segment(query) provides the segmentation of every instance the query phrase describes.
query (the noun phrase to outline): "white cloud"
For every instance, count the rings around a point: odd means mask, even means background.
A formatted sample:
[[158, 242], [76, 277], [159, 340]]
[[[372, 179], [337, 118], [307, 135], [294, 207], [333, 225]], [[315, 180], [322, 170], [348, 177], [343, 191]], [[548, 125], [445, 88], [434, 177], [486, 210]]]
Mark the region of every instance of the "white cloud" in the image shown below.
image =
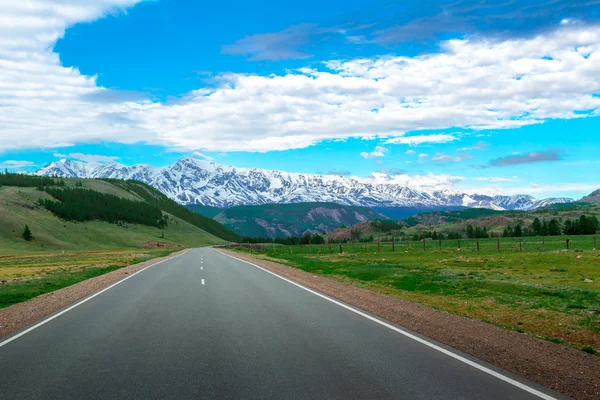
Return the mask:
[[214, 158], [207, 155], [203, 153], [199, 152], [193, 152], [194, 156], [198, 157], [202, 159], [210, 161], [214, 161], [215, 160]]
[[390, 139], [386, 141], [386, 143], [393, 144], [406, 144], [412, 146], [417, 146], [422, 144], [431, 143], [447, 143], [458, 139], [454, 135], [441, 134], [434, 134], [432, 135], [422, 135], [403, 137], [399, 137]]
[[115, 156], [109, 156], [88, 154], [78, 153], [60, 154], [62, 153], [54, 153], [53, 156], [59, 158], [68, 158], [83, 161], [87, 163], [96, 165], [97, 164], [102, 164], [119, 160], [119, 157]]
[[428, 192], [445, 189], [452, 187], [462, 182], [466, 179], [461, 176], [454, 176], [446, 174], [442, 174], [438, 175], [431, 173], [425, 175], [389, 174], [391, 175], [381, 172], [374, 172], [369, 177], [361, 179], [362, 181], [377, 184], [396, 184], [410, 187], [410, 188]]
[[478, 142], [471, 146], [457, 149], [458, 152], [470, 151], [477, 150], [485, 150], [488, 146], [488, 144], [486, 142], [482, 141], [478, 141]]
[[551, 118], [584, 118], [577, 111], [589, 111], [591, 116], [600, 112], [600, 98], [593, 95], [600, 92], [600, 27], [575, 24], [557, 25], [556, 30], [533, 38], [502, 41], [454, 40], [440, 43], [442, 52], [409, 57], [392, 56], [327, 62], [326, 68], [294, 70], [282, 75], [259, 76], [246, 74], [226, 74], [214, 78], [215, 87], [190, 92], [179, 104], [132, 100], [97, 85], [96, 77], [83, 75], [76, 69], [62, 66], [52, 47], [68, 26], [97, 19], [111, 12], [133, 5], [137, 0], [62, 1], [53, 2], [38, 0], [11, 1], [0, 0], [2, 5], [0, 20], [0, 150], [32, 147], [56, 147], [86, 142], [115, 141], [123, 143], [147, 142], [187, 151], [265, 151], [307, 147], [320, 141], [370, 137], [388, 138], [391, 142], [417, 145], [436, 135], [405, 136], [404, 132], [462, 127], [475, 129], [508, 128], [543, 122]]
[[428, 154], [422, 153], [418, 155], [419, 159], [419, 160], [424, 161], [426, 158], [427, 160]]
[[510, 182], [519, 181], [518, 177], [514, 176], [512, 177], [481, 177], [473, 178], [474, 180], [479, 181], [490, 182], [494, 183], [505, 182]]
[[583, 196], [599, 188], [597, 183], [574, 183], [572, 184], [563, 184], [559, 185], [549, 184], [532, 184], [520, 186], [508, 187], [465, 188], [461, 188], [464, 192], [472, 194], [501, 195], [513, 195], [526, 193], [534, 196], [540, 198], [551, 196], [553, 197], [563, 195], [568, 197], [573, 195], [573, 193], [579, 193]]
[[388, 151], [389, 150], [381, 146], [376, 146], [373, 152], [361, 152], [360, 154], [363, 158], [368, 159], [378, 157], [383, 157]]
[[37, 166], [36, 164], [30, 161], [20, 160], [7, 160], [5, 161], [0, 161], [0, 168], [14, 169], [18, 169], [26, 167], [30, 167]]
[[454, 156], [453, 156], [438, 152], [431, 160], [437, 162], [447, 162], [445, 161], [459, 162], [470, 159], [473, 157], [468, 154], [461, 154]]
[[417, 153], [413, 150], [408, 150], [403, 154], [408, 155], [413, 155]]

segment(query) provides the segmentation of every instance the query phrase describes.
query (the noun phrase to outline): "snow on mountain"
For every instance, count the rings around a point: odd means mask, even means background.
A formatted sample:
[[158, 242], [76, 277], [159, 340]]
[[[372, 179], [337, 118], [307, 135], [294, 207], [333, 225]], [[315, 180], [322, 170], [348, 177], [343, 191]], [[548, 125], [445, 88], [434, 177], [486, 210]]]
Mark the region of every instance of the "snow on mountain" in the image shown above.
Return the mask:
[[60, 161], [54, 162], [42, 168], [36, 172], [37, 175], [48, 176], [55, 176], [68, 178], [87, 177], [92, 170], [88, 164], [81, 162], [75, 161], [68, 159], [61, 159]]
[[251, 168], [240, 168], [221, 165], [213, 162], [184, 157], [172, 165], [160, 168], [141, 164], [130, 166], [114, 163], [109, 163], [91, 168], [88, 164], [70, 160], [62, 160], [52, 163], [36, 172], [37, 175], [66, 177], [128, 179], [138, 180], [153, 186], [181, 204], [200, 204], [221, 207], [278, 203], [319, 202], [334, 202], [338, 204], [372, 207], [426, 207], [435, 208], [452, 207], [489, 208], [499, 210], [527, 210], [559, 202], [570, 202], [572, 199], [551, 199], [539, 200], [527, 195], [501, 196], [471, 195], [450, 190], [445, 190], [429, 193], [394, 184], [375, 184], [339, 176], [306, 174]]

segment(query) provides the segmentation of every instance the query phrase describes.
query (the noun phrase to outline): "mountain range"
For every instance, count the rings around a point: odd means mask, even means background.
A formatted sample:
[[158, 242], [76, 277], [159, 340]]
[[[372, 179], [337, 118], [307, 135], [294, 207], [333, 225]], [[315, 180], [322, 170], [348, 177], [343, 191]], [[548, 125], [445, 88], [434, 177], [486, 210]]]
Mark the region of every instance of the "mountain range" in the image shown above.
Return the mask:
[[69, 159], [53, 162], [37, 171], [36, 175], [76, 178], [103, 178], [136, 180], [149, 184], [179, 203], [184, 205], [195, 204], [225, 208], [242, 205], [252, 205], [315, 202], [324, 202], [373, 208], [390, 207], [423, 209], [466, 208], [488, 208], [496, 210], [530, 210], [556, 203], [569, 203], [574, 200], [567, 198], [552, 198], [539, 200], [529, 195], [497, 196], [470, 194], [449, 190], [426, 192], [396, 184], [376, 184], [341, 176], [294, 173], [253, 168], [240, 168], [218, 164], [214, 162], [185, 157], [167, 167], [155, 167], [143, 164], [128, 166], [113, 162], [95, 166]]

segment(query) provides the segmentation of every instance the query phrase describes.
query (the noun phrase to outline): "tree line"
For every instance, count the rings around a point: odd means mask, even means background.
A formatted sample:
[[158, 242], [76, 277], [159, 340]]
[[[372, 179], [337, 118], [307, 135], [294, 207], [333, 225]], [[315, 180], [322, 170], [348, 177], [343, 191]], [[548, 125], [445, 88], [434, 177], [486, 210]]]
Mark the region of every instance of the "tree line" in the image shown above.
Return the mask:
[[136, 194], [150, 204], [205, 231], [225, 240], [232, 241], [237, 241], [241, 238], [234, 232], [214, 219], [206, 217], [187, 208], [177, 203], [158, 190], [142, 182], [133, 180], [101, 179], [125, 190]]
[[0, 186], [29, 187], [35, 187], [43, 189], [46, 186], [54, 186], [65, 187], [65, 182], [61, 179], [55, 179], [50, 177], [31, 175], [19, 173], [12, 173], [5, 169], [4, 173], [0, 172]]
[[44, 190], [58, 201], [47, 199], [40, 199], [39, 204], [60, 218], [64, 220], [81, 222], [95, 220], [113, 223], [132, 223], [163, 228], [167, 226], [167, 219], [163, 217], [161, 209], [148, 203], [129, 200], [113, 195], [102, 193], [88, 189], [74, 188], [62, 188], [46, 187]]
[[590, 216], [582, 215], [580, 218], [571, 220], [567, 218], [563, 223], [554, 217], [550, 221], [542, 220], [536, 217], [530, 226], [524, 226], [517, 224], [514, 228], [510, 225], [505, 228], [503, 232], [503, 237], [545, 236], [576, 235], [591, 235], [596, 233], [600, 228], [600, 222], [596, 216]]
[[299, 245], [318, 244], [322, 244], [326, 243], [326, 242], [323, 236], [317, 233], [312, 234], [307, 232], [300, 236], [289, 236], [284, 238], [278, 237], [274, 238], [268, 237], [241, 237], [241, 243], [272, 243], [286, 245]]

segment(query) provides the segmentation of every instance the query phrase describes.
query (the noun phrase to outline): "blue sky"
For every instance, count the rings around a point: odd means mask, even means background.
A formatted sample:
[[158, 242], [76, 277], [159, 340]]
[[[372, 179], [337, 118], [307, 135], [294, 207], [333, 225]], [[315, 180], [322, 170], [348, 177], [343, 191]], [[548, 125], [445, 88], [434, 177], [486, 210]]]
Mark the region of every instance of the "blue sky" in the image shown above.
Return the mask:
[[424, 2], [364, 1], [283, 3], [271, 1], [202, 2], [173, 0], [34, 1], [29, 8], [19, 4], [1, 6], [9, 17], [0, 32], [0, 166], [29, 172], [59, 158], [68, 157], [94, 163], [116, 161], [126, 164], [143, 163], [164, 166], [183, 156], [206, 158], [229, 165], [354, 176], [374, 182], [402, 183], [422, 190], [450, 189], [486, 193], [528, 193], [538, 197], [561, 196], [580, 197], [600, 186], [600, 78], [600, 1], [488, 1]]

